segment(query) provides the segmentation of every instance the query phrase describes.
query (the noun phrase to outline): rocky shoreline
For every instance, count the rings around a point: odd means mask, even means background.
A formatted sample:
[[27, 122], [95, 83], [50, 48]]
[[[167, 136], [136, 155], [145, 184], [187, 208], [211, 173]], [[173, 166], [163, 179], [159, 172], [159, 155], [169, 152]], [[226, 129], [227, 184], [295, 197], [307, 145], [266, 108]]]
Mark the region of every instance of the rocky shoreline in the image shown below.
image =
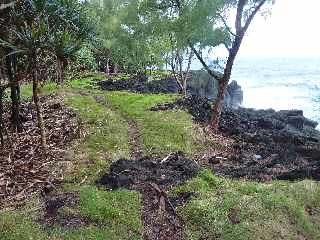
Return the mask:
[[[211, 164], [215, 172], [224, 175], [235, 177], [243, 177], [251, 179], [265, 180], [272, 179], [286, 179], [291, 180], [305, 178], [312, 178], [320, 181], [320, 132], [316, 130], [317, 123], [303, 116], [303, 111], [299, 110], [288, 110], [276, 111], [272, 109], [264, 110], [259, 110], [243, 108], [234, 109], [230, 108], [223, 108], [221, 119], [219, 126], [221, 133], [233, 139], [234, 143], [233, 147], [235, 154], [226, 158], [221, 156], [211, 159]], [[204, 123], [210, 119], [211, 113], [211, 106], [209, 100], [198, 96], [187, 96], [189, 97], [179, 98], [173, 103], [169, 103], [156, 106], [149, 110], [155, 111], [173, 109], [182, 109], [188, 111], [193, 117], [196, 122]]]

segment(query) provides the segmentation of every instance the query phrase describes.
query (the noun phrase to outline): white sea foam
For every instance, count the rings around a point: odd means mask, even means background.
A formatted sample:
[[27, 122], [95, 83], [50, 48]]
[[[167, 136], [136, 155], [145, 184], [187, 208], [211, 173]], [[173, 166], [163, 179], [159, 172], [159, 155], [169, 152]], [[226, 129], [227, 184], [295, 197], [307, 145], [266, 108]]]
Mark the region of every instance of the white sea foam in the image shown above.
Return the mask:
[[277, 110], [286, 109], [300, 109], [304, 111], [305, 116], [319, 122], [320, 124], [320, 59], [273, 59], [270, 58], [266, 59], [238, 59], [235, 64], [232, 79], [237, 81], [242, 87], [244, 91], [244, 107], [249, 107], [262, 109], [273, 108]]

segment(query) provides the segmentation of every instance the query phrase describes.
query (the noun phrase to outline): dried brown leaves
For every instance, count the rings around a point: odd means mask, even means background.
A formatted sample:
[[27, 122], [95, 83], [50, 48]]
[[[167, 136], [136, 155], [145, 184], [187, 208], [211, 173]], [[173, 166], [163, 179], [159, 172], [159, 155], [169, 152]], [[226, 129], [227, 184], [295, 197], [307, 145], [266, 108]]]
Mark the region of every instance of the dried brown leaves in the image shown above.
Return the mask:
[[[45, 123], [48, 148], [45, 153], [40, 146], [40, 132], [37, 126], [36, 115], [32, 102], [28, 101], [21, 102], [21, 115], [24, 131], [18, 134], [9, 132], [4, 149], [0, 150], [0, 207], [14, 204], [23, 200], [28, 196], [45, 188], [50, 188], [63, 180], [63, 169], [58, 167], [58, 161], [64, 161], [66, 145], [79, 136], [79, 128], [76, 114], [64, 105], [62, 98], [55, 95], [50, 95], [42, 98], [43, 115]], [[10, 126], [10, 105], [6, 102], [4, 118], [7, 127]]]

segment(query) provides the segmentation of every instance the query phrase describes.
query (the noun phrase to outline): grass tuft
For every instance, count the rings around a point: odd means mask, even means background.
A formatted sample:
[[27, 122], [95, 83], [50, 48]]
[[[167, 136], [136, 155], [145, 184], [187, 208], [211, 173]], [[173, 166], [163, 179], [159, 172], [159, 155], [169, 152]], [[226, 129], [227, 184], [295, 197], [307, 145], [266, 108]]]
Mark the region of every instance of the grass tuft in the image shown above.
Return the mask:
[[[197, 196], [192, 199], [186, 206], [179, 209], [179, 213], [186, 223], [186, 234], [189, 239], [287, 239], [300, 239], [302, 236], [308, 239], [320, 239], [320, 186], [315, 182], [307, 180], [295, 183], [276, 181], [268, 184], [246, 181], [236, 180], [232, 180], [214, 176], [208, 171], [203, 171], [196, 177], [185, 184], [174, 189], [171, 193], [176, 194], [184, 192], [196, 192]], [[313, 209], [313, 215], [308, 214], [307, 208]]]

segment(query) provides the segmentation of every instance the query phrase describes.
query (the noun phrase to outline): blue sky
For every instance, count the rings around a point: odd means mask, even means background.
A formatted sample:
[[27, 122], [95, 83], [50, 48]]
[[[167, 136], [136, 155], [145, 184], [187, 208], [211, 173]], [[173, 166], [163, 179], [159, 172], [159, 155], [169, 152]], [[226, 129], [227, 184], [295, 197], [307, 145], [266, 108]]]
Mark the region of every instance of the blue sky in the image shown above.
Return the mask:
[[239, 57], [311, 57], [309, 56], [320, 58], [320, 0], [277, 0], [273, 7], [271, 16], [266, 19], [261, 16], [257, 16], [250, 28], [239, 53]]

